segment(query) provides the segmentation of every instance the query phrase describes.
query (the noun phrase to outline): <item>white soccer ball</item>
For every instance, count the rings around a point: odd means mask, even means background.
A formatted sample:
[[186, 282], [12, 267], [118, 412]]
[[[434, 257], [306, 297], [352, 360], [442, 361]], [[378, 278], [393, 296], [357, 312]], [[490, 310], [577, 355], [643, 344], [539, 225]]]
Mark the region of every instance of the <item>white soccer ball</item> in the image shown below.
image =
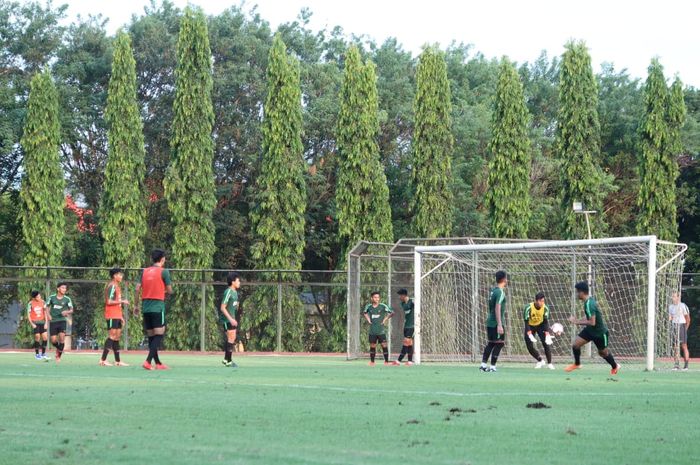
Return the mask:
[[564, 328], [562, 324], [558, 323], [554, 323], [551, 327], [552, 332], [556, 335], [559, 336], [564, 333]]

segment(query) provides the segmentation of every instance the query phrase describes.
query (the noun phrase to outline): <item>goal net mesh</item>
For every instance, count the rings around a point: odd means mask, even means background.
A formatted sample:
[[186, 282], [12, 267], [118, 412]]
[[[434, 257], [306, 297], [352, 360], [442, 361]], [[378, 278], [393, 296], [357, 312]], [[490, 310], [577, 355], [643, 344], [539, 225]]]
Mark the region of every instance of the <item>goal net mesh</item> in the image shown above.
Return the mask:
[[[656, 290], [651, 296], [648, 290], [650, 241], [635, 242], [605, 244], [594, 240], [584, 245], [570, 245], [553, 247], [545, 242], [531, 244], [542, 244], [541, 248], [506, 249], [490, 246], [488, 250], [449, 250], [421, 251], [420, 304], [420, 356], [422, 361], [477, 361], [486, 341], [485, 326], [490, 290], [495, 287], [495, 271], [506, 270], [509, 278], [506, 294], [505, 345], [500, 358], [515, 361], [534, 361], [527, 351], [524, 340], [523, 310], [537, 292], [544, 292], [550, 311], [549, 324], [559, 322], [565, 327], [564, 333], [555, 339], [552, 351], [555, 358], [569, 360], [571, 343], [580, 329], [568, 322], [568, 316], [583, 317], [583, 304], [576, 299], [574, 284], [579, 281], [589, 281], [592, 295], [597, 299], [610, 334], [610, 349], [619, 360], [644, 362], [647, 352], [648, 299], [654, 299], [656, 312], [654, 356], [657, 361], [672, 359], [676, 346], [668, 315], [668, 308], [672, 293], [680, 289], [685, 245], [658, 241], [656, 249]], [[600, 361], [595, 349], [585, 349], [582, 355]]]

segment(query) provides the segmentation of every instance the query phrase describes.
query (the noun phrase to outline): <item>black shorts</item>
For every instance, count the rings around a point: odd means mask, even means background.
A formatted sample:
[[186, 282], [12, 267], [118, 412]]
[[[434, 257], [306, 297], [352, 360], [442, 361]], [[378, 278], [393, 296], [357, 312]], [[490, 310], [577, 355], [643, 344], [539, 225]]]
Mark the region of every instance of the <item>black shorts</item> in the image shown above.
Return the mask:
[[148, 312], [143, 314], [143, 323], [144, 329], [148, 330], [152, 330], [158, 328], [166, 326], [165, 317], [164, 312]]
[[488, 342], [500, 343], [504, 343], [505, 337], [505, 333], [503, 334], [498, 334], [497, 329], [497, 327], [487, 327], [487, 338]]
[[35, 323], [36, 327], [34, 328], [33, 329], [33, 334], [42, 334], [46, 332], [46, 330], [45, 323]]
[[404, 328], [404, 333], [403, 331], [404, 338], [413, 338], [414, 336], [414, 328]]
[[122, 320], [120, 319], [106, 319], [107, 324], [107, 328], [108, 330], [113, 329], [122, 329]]
[[[533, 334], [537, 335], [544, 345], [546, 336], [545, 332], [549, 329], [541, 325], [541, 327], [537, 327], [533, 328], [531, 326], [531, 330]], [[527, 332], [527, 328], [524, 332], [524, 339], [526, 343], [530, 342]]]
[[375, 344], [378, 342], [382, 344], [386, 342], [386, 340], [387, 342], [386, 335], [374, 335], [370, 334], [369, 337], [369, 341], [371, 344]]
[[231, 323], [227, 321], [222, 323], [222, 326], [225, 332], [226, 331], [237, 330], [237, 325], [231, 325]]
[[597, 336], [592, 334], [588, 327], [586, 327], [577, 336], [587, 341], [591, 341], [597, 346], [598, 350], [602, 350], [608, 347], [609, 339], [609, 334], [607, 331], [601, 336]]
[[66, 333], [67, 323], [66, 321], [62, 321], [52, 322], [54, 321], [50, 322], [50, 334], [51, 336], [55, 336], [59, 334], [60, 333]]

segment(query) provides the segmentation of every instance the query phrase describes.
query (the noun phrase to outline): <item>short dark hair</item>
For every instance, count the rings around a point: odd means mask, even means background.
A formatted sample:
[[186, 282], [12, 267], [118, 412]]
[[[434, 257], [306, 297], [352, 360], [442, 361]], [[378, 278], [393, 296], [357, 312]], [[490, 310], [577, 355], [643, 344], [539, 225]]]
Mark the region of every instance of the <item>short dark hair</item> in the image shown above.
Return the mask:
[[68, 286], [68, 283], [64, 281], [62, 281], [57, 283], [56, 288], [58, 288], [62, 286]]
[[240, 279], [240, 274], [237, 272], [229, 272], [227, 275], [227, 282], [229, 286], [235, 281], [238, 279]]
[[116, 274], [123, 273], [123, 271], [122, 269], [118, 267], [113, 267], [109, 272], [110, 279], [111, 278], [113, 278]]
[[152, 263], [156, 263], [161, 261], [165, 256], [166, 255], [164, 250], [160, 249], [154, 249], [151, 253], [151, 255]]
[[371, 294], [371, 296], [378, 295], [380, 295], [380, 292], [378, 291], [373, 291]]
[[41, 293], [37, 290], [32, 290], [30, 294], [31, 296], [31, 298], [35, 298]]
[[538, 292], [535, 296], [535, 300], [541, 300], [545, 298], [545, 294], [542, 292]]
[[581, 292], [588, 294], [589, 292], [589, 285], [586, 281], [582, 281], [577, 283], [576, 282], [575, 287], [576, 291]]
[[408, 293], [407, 289], [403, 288], [396, 293], [399, 295], [408, 295]]
[[507, 278], [507, 274], [505, 271], [501, 270], [499, 271], [497, 271], [495, 275], [496, 281], [497, 283], [501, 283], [502, 282]]

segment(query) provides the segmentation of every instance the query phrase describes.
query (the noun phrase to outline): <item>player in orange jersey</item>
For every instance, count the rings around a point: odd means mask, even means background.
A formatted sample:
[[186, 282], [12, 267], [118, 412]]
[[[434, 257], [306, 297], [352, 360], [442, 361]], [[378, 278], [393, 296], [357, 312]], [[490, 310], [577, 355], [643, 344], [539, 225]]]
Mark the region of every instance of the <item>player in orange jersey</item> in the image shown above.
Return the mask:
[[[33, 331], [34, 337], [35, 358], [38, 360], [48, 361], [49, 359], [45, 354], [47, 345], [46, 312], [46, 305], [41, 296], [40, 292], [35, 290], [31, 292], [31, 299], [27, 305], [28, 319]], [[39, 352], [41, 348], [41, 355]]]
[[121, 298], [121, 283], [123, 279], [123, 271], [119, 268], [114, 268], [109, 271], [110, 277], [110, 281], [105, 288], [105, 308], [104, 312], [109, 334], [105, 342], [101, 359], [99, 363], [100, 366], [111, 366], [107, 359], [110, 349], [114, 352], [115, 366], [129, 366], [120, 360], [120, 348], [119, 344], [123, 326], [125, 322], [122, 311], [122, 305], [129, 305], [128, 300]]

